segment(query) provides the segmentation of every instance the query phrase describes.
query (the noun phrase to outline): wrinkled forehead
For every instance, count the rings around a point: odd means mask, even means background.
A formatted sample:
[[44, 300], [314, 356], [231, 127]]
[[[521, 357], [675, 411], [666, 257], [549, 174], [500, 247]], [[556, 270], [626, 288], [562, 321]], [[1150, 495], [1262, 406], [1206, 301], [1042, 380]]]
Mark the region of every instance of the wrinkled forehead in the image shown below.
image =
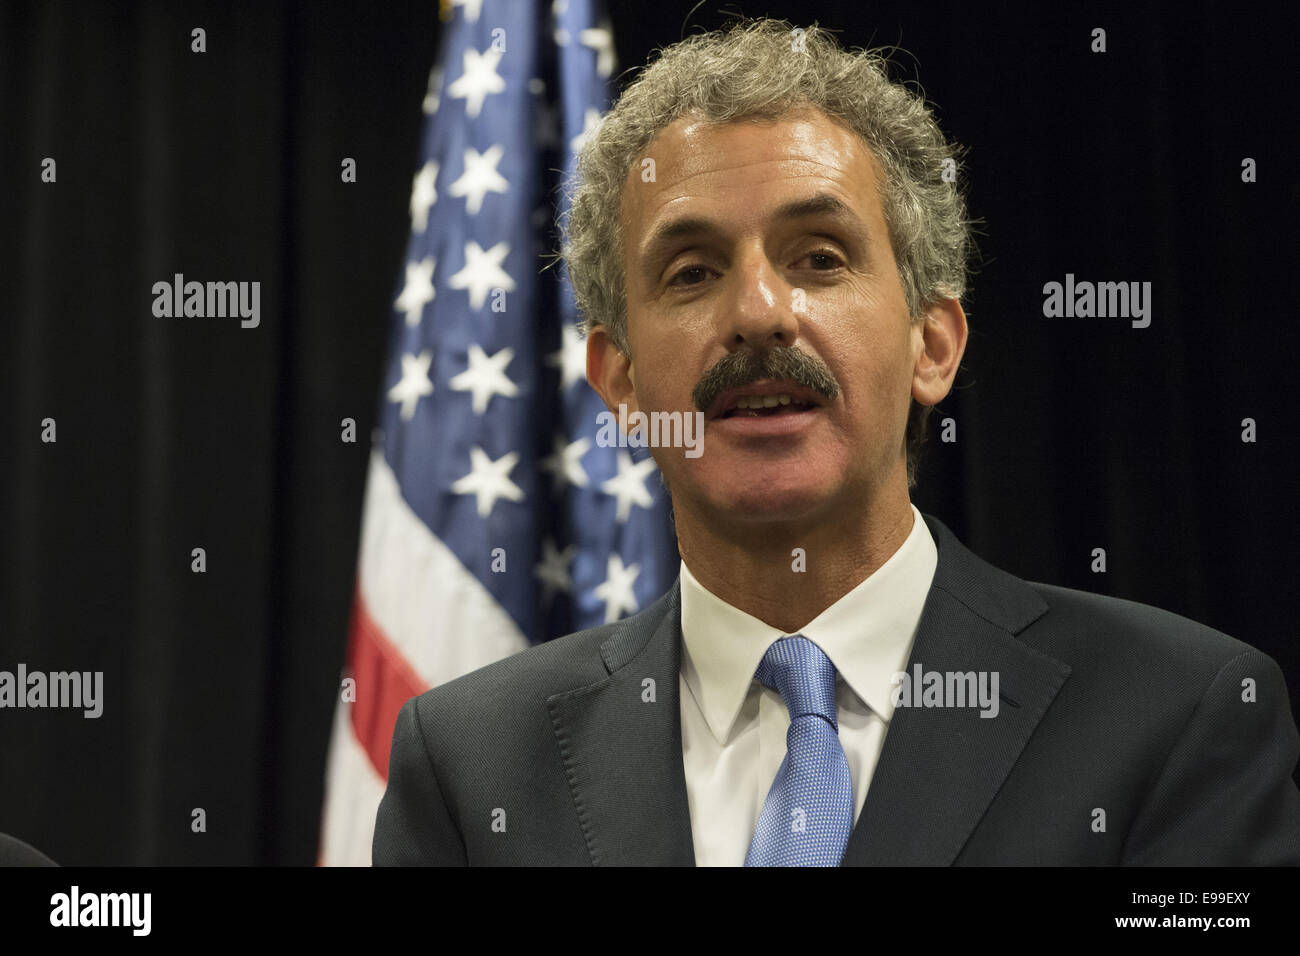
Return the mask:
[[751, 227], [802, 199], [830, 196], [874, 230], [883, 223], [879, 189], [880, 168], [869, 147], [860, 136], [814, 108], [793, 110], [777, 118], [752, 118], [719, 123], [697, 116], [682, 116], [658, 132], [629, 170], [623, 188], [620, 213], [625, 257], [642, 255], [648, 242], [667, 221], [699, 217], [714, 221], [725, 220], [740, 228]]

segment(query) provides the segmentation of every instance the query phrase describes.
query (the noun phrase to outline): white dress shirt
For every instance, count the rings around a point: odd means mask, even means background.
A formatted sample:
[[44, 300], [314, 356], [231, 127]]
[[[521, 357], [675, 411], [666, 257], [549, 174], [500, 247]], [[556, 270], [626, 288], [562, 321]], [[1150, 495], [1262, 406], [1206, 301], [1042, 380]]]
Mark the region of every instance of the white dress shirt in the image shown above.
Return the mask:
[[[681, 619], [683, 642], [679, 683], [684, 767], [695, 857], [697, 866], [743, 866], [764, 802], [786, 752], [789, 713], [779, 693], [760, 684], [754, 675], [770, 644], [787, 635], [716, 597], [697, 581], [683, 562], [681, 569]], [[909, 537], [881, 567], [797, 632], [814, 642], [836, 666], [839, 737], [848, 761], [854, 789], [854, 824], [861, 811], [892, 714], [893, 674], [904, 671], [937, 563], [937, 547], [919, 511], [912, 505], [914, 521]]]

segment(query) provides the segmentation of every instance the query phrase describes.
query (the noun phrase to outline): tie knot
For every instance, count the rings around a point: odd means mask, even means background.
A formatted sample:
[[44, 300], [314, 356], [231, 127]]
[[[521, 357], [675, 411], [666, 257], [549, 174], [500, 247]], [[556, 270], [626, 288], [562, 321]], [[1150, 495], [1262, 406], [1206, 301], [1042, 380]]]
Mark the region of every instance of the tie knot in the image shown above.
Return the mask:
[[817, 715], [838, 731], [835, 686], [836, 668], [824, 652], [814, 643], [801, 635], [776, 640], [767, 650], [756, 672], [756, 678], [764, 685], [780, 693], [788, 709], [791, 721], [803, 715]]

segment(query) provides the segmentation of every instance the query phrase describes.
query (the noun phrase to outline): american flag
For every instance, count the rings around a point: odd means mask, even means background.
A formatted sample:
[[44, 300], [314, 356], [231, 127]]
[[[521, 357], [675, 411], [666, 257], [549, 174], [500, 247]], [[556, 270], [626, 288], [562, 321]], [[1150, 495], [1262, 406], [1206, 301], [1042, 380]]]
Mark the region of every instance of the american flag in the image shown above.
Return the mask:
[[570, 631], [619, 619], [649, 604], [669, 587], [679, 568], [664, 491], [647, 451], [597, 446], [598, 416], [605, 406], [585, 381], [585, 349], [574, 299], [561, 267], [546, 268], [557, 243], [554, 220], [565, 211], [561, 180], [572, 175], [577, 152], [608, 110], [615, 57], [610, 27], [597, 0], [444, 0], [442, 45], [425, 100], [422, 151], [410, 198], [411, 232], [402, 276], [396, 286], [380, 419], [371, 451], [348, 652], [330, 752], [319, 862], [325, 865], [369, 865], [375, 816], [385, 785], [395, 715], [406, 699], [433, 686]]

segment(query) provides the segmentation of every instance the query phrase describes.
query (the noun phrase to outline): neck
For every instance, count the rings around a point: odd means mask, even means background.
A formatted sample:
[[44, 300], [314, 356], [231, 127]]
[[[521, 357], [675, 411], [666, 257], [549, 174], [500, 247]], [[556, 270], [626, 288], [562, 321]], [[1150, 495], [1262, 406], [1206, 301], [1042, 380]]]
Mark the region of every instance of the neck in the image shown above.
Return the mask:
[[797, 632], [832, 604], [863, 581], [895, 554], [912, 530], [913, 516], [905, 485], [901, 493], [882, 494], [852, 516], [836, 510], [817, 521], [728, 521], [726, 516], [699, 514], [674, 502], [679, 551], [685, 564], [702, 586], [727, 603], [790, 635]]

